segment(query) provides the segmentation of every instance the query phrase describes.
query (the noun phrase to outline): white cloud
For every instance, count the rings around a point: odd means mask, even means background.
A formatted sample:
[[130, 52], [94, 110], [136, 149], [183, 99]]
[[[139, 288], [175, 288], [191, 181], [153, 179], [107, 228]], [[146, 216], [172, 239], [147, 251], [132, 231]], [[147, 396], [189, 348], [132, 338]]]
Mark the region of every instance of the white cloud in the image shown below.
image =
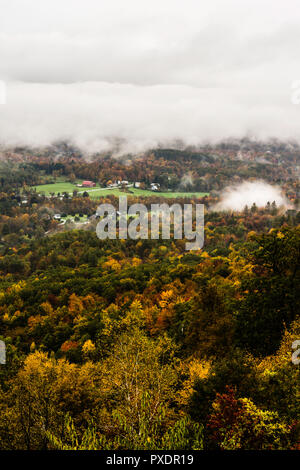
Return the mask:
[[265, 207], [268, 202], [271, 203], [275, 201], [277, 206], [289, 206], [289, 203], [279, 187], [271, 185], [261, 180], [259, 181], [246, 181], [238, 185], [232, 187], [228, 187], [222, 190], [221, 200], [211, 209], [217, 211], [221, 210], [228, 211], [226, 210], [233, 211], [231, 210], [242, 211], [246, 205], [250, 208], [255, 203], [257, 207]]
[[[127, 141], [124, 151], [137, 151], [180, 138], [188, 144], [195, 144], [205, 141], [214, 141], [230, 137], [243, 137], [246, 133], [264, 139], [275, 136], [285, 139], [297, 136], [300, 123], [300, 108], [291, 104], [288, 95], [284, 97], [272, 94], [245, 94], [239, 90], [201, 89], [192, 87], [173, 85], [142, 86], [91, 82], [79, 84], [44, 84], [10, 83], [7, 89], [7, 105], [0, 108], [0, 142], [9, 145], [20, 144], [37, 145], [49, 144], [59, 140], [69, 140], [87, 151], [105, 150], [110, 147], [112, 139], [116, 137]], [[283, 109], [290, 115], [290, 120], [283, 119]]]
[[128, 149], [141, 149], [153, 144], [179, 138], [190, 143], [252, 133], [260, 137], [298, 138], [300, 107], [292, 106], [290, 99], [292, 81], [300, 79], [300, 64], [298, 56], [300, 10], [297, 0], [226, 0], [188, 0], [184, 3], [180, 0], [126, 0], [99, 1], [95, 0], [55, 0], [42, 2], [37, 0], [0, 0], [0, 79], [8, 81], [8, 105], [0, 110], [0, 142], [45, 144], [65, 137], [87, 148], [100, 150], [106, 147], [114, 137], [128, 139]]

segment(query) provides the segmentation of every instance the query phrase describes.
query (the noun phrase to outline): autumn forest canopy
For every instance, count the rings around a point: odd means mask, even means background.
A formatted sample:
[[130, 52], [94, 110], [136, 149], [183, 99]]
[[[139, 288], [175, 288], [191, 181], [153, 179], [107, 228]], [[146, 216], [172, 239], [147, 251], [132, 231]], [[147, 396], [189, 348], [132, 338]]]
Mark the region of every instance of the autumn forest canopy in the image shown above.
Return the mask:
[[[0, 365], [0, 450], [86, 449], [253, 450], [300, 450], [300, 386], [299, 365], [292, 361], [293, 343], [300, 339], [300, 234], [299, 193], [300, 146], [273, 141], [266, 144], [245, 139], [212, 146], [161, 148], [117, 158], [110, 152], [86, 156], [79, 149], [64, 143], [42, 148], [16, 147], [2, 150], [0, 162], [0, 339], [6, 344], [6, 363]], [[117, 207], [119, 194], [126, 195], [131, 203], [141, 202], [149, 208], [154, 203], [205, 204], [205, 242], [202, 250], [185, 251], [185, 240], [145, 240], [99, 240], [96, 234], [97, 208], [103, 201]], [[221, 206], [224, 194], [245, 183], [262, 183], [283, 192], [282, 200], [260, 200], [257, 195], [240, 209], [228, 210]], [[96, 198], [91, 189], [81, 187], [83, 181], [95, 182]], [[73, 189], [55, 190], [57, 184], [76, 185]]]

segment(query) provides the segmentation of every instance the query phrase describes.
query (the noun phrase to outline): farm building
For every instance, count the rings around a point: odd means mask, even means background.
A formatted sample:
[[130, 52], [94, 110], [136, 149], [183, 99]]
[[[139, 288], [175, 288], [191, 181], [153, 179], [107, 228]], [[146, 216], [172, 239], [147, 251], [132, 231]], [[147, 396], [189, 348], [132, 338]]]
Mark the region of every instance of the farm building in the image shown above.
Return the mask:
[[91, 181], [86, 180], [88, 181], [83, 181], [82, 183], [82, 187], [95, 187], [96, 185], [96, 183]]

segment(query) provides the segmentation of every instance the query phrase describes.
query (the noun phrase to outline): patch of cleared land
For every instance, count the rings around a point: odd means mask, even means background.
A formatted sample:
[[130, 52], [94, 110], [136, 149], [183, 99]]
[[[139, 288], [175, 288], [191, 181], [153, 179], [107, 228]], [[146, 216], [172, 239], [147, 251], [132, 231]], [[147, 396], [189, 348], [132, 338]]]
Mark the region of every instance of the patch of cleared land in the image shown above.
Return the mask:
[[37, 192], [43, 192], [46, 194], [44, 195], [49, 195], [53, 193], [57, 195], [58, 193], [62, 194], [64, 192], [73, 193], [74, 190], [80, 190], [83, 188], [77, 188], [75, 184], [67, 182], [55, 182], [57, 183], [41, 185], [33, 187]]
[[130, 196], [130, 194], [141, 197], [151, 197], [155, 196], [168, 198], [181, 197], [181, 198], [186, 197], [192, 198], [191, 197], [199, 198], [210, 195], [209, 193], [195, 192], [174, 192], [170, 191], [166, 192], [158, 192], [130, 187], [128, 192], [124, 192], [117, 188], [102, 188], [98, 187], [90, 188], [81, 188], [76, 186], [76, 183], [62, 182], [55, 182], [57, 183], [41, 185], [32, 187], [34, 189], [38, 192], [43, 193], [48, 196], [54, 193], [56, 196], [59, 192], [61, 195], [66, 192], [72, 195], [74, 190], [78, 191], [79, 195], [85, 192], [89, 193], [89, 196], [94, 199], [111, 195], [119, 196], [124, 195]]
[[130, 191], [134, 193], [134, 195], [140, 196], [143, 197], [155, 196], [155, 195], [159, 197], [172, 198], [178, 197], [182, 198], [187, 197], [192, 197], [199, 198], [204, 197], [209, 195], [209, 193], [197, 192], [175, 192], [171, 191], [163, 192], [157, 192], [148, 190], [144, 190], [135, 188], [129, 188]]

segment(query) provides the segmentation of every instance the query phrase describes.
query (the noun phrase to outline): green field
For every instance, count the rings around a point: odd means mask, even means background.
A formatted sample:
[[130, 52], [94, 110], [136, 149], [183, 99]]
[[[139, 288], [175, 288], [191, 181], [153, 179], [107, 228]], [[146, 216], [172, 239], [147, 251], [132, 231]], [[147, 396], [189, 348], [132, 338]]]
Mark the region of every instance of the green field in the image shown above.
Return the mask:
[[33, 187], [37, 192], [44, 192], [46, 196], [51, 194], [52, 193], [56, 193], [54, 194], [66, 192], [71, 193], [76, 189], [77, 190], [81, 190], [81, 188], [77, 188], [76, 185], [68, 182], [55, 182], [57, 183], [41, 185]]
[[109, 195], [114, 195], [118, 196], [124, 194], [120, 190], [116, 189], [101, 188], [97, 187], [93, 188], [82, 188], [78, 187], [74, 184], [67, 182], [55, 182], [57, 183], [41, 185], [32, 187], [34, 189], [38, 192], [44, 193], [47, 196], [51, 195], [53, 192], [56, 196], [59, 192], [61, 195], [66, 192], [72, 195], [74, 190], [78, 191], [79, 194], [82, 194], [84, 192], [88, 192], [91, 198], [97, 198]]
[[157, 195], [158, 197], [173, 198], [178, 197], [185, 198], [183, 197], [188, 197], [193, 198], [191, 197], [199, 198], [210, 195], [208, 194], [210, 193], [194, 192], [174, 192], [170, 191], [166, 192], [154, 192], [149, 190], [145, 190], [134, 188], [128, 188], [135, 194], [133, 195], [144, 197], [152, 196]]
[[148, 190], [144, 190], [136, 188], [129, 188], [130, 192], [126, 193], [118, 189], [98, 188], [100, 187], [92, 188], [79, 188], [75, 184], [67, 182], [55, 182], [57, 183], [41, 185], [32, 187], [34, 189], [38, 192], [44, 193], [47, 196], [53, 193], [56, 195], [59, 193], [62, 195], [65, 191], [71, 195], [75, 189], [79, 193], [88, 192], [90, 197], [94, 199], [111, 195], [117, 196], [126, 195], [130, 196], [130, 193], [135, 196], [144, 197], [155, 196], [168, 198], [181, 197], [193, 197], [198, 198], [203, 197], [210, 194], [209, 193], [193, 192], [155, 192]]

